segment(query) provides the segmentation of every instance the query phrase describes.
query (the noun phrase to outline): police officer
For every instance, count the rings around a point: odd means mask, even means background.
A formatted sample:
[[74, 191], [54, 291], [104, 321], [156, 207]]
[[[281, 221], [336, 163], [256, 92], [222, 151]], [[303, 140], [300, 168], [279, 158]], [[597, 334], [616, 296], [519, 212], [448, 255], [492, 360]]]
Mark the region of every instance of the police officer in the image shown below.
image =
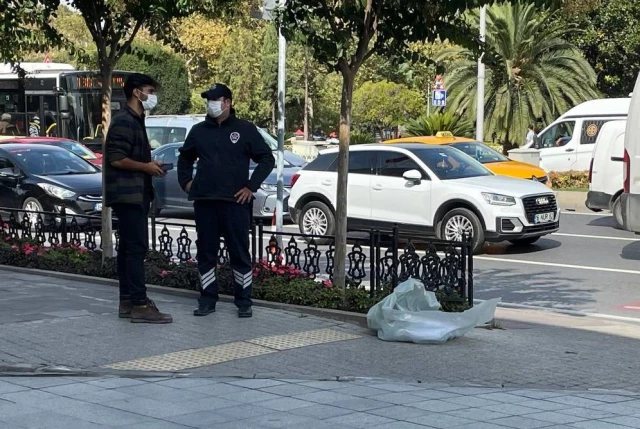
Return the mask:
[[[194, 203], [194, 207], [197, 235], [197, 259], [202, 289], [194, 316], [205, 316], [215, 311], [218, 294], [218, 287], [216, 269], [222, 235], [229, 253], [234, 280], [234, 295], [239, 317], [251, 317], [252, 263], [249, 248], [249, 232], [253, 195], [274, 168], [275, 160], [271, 150], [253, 123], [236, 118], [232, 103], [232, 91], [224, 84], [215, 84], [212, 88], [200, 94], [207, 102], [207, 115], [205, 120], [192, 128], [187, 137], [178, 159], [178, 179], [180, 185]], [[249, 164], [252, 159], [257, 165], [249, 179]], [[195, 178], [193, 174], [193, 164], [198, 160]]]

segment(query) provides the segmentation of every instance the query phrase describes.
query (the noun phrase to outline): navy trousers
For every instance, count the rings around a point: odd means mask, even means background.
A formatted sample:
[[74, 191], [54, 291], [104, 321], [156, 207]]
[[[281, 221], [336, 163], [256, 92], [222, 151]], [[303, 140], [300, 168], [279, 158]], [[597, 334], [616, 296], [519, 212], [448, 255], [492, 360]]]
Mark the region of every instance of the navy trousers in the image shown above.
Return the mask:
[[250, 214], [251, 204], [240, 204], [233, 202], [199, 200], [194, 202], [194, 207], [197, 236], [197, 260], [202, 289], [199, 301], [205, 303], [215, 303], [218, 299], [218, 282], [216, 268], [219, 260], [221, 236], [223, 238], [228, 252], [234, 279], [234, 291], [235, 305], [239, 308], [251, 306], [252, 277], [252, 263], [249, 245]]

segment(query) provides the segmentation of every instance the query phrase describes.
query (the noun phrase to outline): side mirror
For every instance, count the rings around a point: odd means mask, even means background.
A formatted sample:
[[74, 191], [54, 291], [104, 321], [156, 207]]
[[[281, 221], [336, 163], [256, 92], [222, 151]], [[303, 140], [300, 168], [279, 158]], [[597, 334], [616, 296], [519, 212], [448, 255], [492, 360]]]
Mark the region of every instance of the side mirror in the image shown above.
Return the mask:
[[422, 178], [422, 173], [419, 171], [414, 169], [412, 170], [406, 171], [403, 175], [404, 179], [415, 184], [419, 184], [421, 182]]
[[13, 179], [18, 179], [21, 177], [21, 173], [11, 168], [3, 168], [5, 169], [0, 169], [0, 178]]
[[69, 112], [69, 108], [68, 99], [66, 95], [63, 94], [58, 96], [59, 111], [63, 112]]

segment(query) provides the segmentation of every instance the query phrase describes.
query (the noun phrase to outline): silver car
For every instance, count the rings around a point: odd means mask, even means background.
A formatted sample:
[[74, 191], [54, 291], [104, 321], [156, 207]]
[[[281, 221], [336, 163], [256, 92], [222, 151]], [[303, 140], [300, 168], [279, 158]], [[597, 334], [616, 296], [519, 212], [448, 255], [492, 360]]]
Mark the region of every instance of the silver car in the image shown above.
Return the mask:
[[[193, 210], [193, 202], [188, 200], [187, 194], [180, 187], [177, 176], [177, 163], [179, 152], [183, 142], [163, 145], [153, 151], [151, 156], [155, 160], [173, 164], [174, 168], [162, 177], [154, 177], [153, 181], [156, 193], [155, 210], [156, 215], [165, 209]], [[269, 219], [273, 217], [277, 200], [277, 182], [276, 169], [274, 169], [255, 195], [255, 199], [253, 203], [253, 216], [257, 219]], [[288, 162], [285, 155], [284, 182], [284, 217], [289, 219], [288, 207], [287, 203], [290, 189], [291, 178], [300, 168], [295, 166]], [[249, 178], [257, 164], [251, 161], [248, 176]]]

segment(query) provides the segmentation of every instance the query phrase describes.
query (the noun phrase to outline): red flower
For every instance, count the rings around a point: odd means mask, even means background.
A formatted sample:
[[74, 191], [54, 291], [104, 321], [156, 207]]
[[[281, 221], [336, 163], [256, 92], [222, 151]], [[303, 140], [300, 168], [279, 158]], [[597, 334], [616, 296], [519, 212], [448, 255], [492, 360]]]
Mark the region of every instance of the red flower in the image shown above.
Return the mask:
[[331, 280], [324, 280], [322, 283], [325, 287], [330, 288], [332, 287], [332, 283]]
[[162, 270], [160, 274], [161, 277], [164, 278], [168, 275], [168, 272], [166, 270]]

